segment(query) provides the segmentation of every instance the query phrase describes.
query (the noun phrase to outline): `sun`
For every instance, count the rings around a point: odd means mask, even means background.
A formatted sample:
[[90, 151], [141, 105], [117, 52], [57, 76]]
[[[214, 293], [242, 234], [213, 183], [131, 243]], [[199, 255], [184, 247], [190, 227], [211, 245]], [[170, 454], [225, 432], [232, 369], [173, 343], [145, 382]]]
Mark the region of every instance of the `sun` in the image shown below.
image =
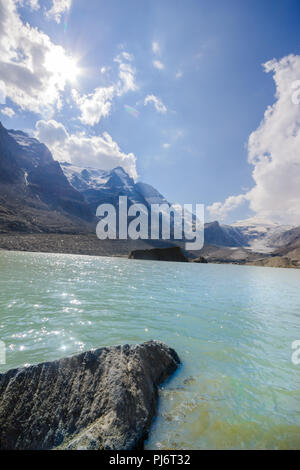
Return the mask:
[[61, 46], [52, 51], [49, 51], [45, 59], [45, 66], [51, 73], [55, 75], [57, 80], [63, 85], [67, 82], [76, 82], [80, 73], [80, 69], [78, 65], [78, 60], [71, 56], [66, 54], [65, 50]]

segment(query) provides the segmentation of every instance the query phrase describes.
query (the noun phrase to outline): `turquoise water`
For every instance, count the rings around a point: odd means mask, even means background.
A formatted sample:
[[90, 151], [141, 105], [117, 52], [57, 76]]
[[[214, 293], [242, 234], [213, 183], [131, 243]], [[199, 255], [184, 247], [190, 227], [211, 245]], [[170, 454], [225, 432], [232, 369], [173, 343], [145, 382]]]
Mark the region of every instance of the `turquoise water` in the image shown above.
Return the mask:
[[0, 338], [7, 345], [7, 363], [1, 370], [58, 358], [91, 348], [120, 343], [135, 343], [152, 339], [160, 339], [176, 349], [183, 362], [182, 368], [161, 389], [159, 411], [146, 446], [152, 449], [183, 449], [300, 448], [300, 366], [292, 364], [292, 342], [300, 339], [300, 270], [291, 270], [223, 265], [205, 265], [135, 261], [122, 259], [85, 257], [68, 255], [0, 252]]

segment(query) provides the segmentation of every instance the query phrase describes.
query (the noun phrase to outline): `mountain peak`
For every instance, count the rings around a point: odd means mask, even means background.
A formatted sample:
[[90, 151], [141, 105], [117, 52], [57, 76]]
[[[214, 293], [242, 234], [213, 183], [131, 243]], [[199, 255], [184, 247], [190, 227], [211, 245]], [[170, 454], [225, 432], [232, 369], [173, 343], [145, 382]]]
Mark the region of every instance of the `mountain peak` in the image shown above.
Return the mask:
[[113, 172], [122, 172], [122, 173], [127, 175], [129, 176], [127, 172], [125, 171], [123, 167], [119, 166], [115, 167], [112, 171]]

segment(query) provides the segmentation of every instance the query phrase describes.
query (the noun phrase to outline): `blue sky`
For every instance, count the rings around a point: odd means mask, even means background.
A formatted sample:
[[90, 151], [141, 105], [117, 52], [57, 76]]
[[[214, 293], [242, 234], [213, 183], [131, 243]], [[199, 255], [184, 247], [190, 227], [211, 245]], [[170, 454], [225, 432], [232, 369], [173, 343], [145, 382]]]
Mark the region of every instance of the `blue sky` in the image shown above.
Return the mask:
[[[25, 0], [17, 2], [0, 0], [0, 4], [16, 4], [16, 9], [10, 11], [9, 15], [18, 15], [22, 24], [28, 23], [49, 38], [51, 45], [61, 45], [67, 58], [71, 56], [69, 75], [76, 61], [78, 76], [72, 81], [65, 69], [61, 83], [57, 80], [51, 91], [44, 82], [43, 94], [19, 100], [16, 89], [9, 88], [1, 108], [14, 110], [0, 115], [5, 127], [27, 129], [49, 145], [55, 157], [63, 160], [67, 152], [75, 152], [74, 163], [113, 166], [124, 160], [126, 170], [135, 166], [139, 179], [153, 185], [171, 201], [182, 203], [202, 202], [208, 207], [219, 201], [221, 205], [211, 210], [207, 217], [213, 219], [219, 216], [228, 222], [255, 214], [270, 217], [277, 211], [278, 203], [269, 204], [269, 195], [262, 201], [266, 187], [260, 177], [253, 181], [253, 165], [248, 162], [249, 155], [248, 140], [251, 133], [257, 130], [269, 105], [276, 105], [276, 78], [289, 71], [292, 83], [298, 78], [300, 46], [300, 4], [298, 0], [205, 0], [112, 0], [108, 1], [90, 0]], [[95, 90], [97, 90], [99, 119], [90, 117], [89, 106], [96, 101]], [[299, 118], [299, 109], [286, 110], [294, 124]], [[41, 109], [32, 99], [43, 100], [50, 92], [46, 109]], [[266, 74], [262, 64], [276, 58], [276, 64]], [[37, 36], [34, 48], [24, 52], [24, 56], [39, 48], [41, 40]], [[239, 200], [235, 199], [227, 211], [226, 198], [242, 196]], [[267, 149], [266, 137], [260, 137], [259, 147]], [[283, 220], [286, 210], [283, 203], [278, 219]], [[286, 65], [279, 61], [286, 57], [295, 57]], [[89, 145], [93, 145], [94, 157], [88, 157]], [[65, 67], [63, 57], [57, 61], [57, 67]], [[289, 219], [294, 223], [300, 213], [293, 213]], [[42, 73], [42, 65], [34, 70], [35, 75]], [[92, 138], [104, 135], [105, 143]], [[256, 193], [245, 197], [254, 186]], [[105, 159], [99, 156], [104, 145]], [[15, 61], [10, 51], [7, 61]], [[33, 95], [32, 88], [21, 91]], [[64, 153], [57, 145], [64, 142]], [[294, 155], [294, 163], [298, 161], [299, 155]], [[80, 139], [84, 132], [84, 146]], [[294, 201], [295, 193], [289, 198]], [[121, 69], [125, 75], [121, 78]]]

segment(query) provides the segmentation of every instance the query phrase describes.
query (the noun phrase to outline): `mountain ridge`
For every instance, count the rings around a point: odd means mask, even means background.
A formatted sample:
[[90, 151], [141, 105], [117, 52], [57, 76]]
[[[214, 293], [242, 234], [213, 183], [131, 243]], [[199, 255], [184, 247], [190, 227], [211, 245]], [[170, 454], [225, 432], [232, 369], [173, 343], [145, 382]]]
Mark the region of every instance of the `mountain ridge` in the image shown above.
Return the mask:
[[55, 161], [51, 153], [47, 147], [36, 139], [30, 137], [22, 131], [6, 130], [0, 123], [0, 231], [12, 231], [16, 230], [28, 232], [75, 231], [87, 231], [93, 220], [93, 214], [87, 210], [83, 196], [70, 185], [61, 168], [59, 162]]
[[[121, 166], [108, 170], [101, 170], [96, 168], [76, 166], [69, 162], [59, 162], [55, 160], [47, 146], [22, 131], [5, 129], [0, 122], [0, 233], [57, 233], [76, 234], [87, 233], [94, 234], [97, 220], [95, 216], [97, 207], [103, 203], [111, 203], [117, 208], [120, 196], [127, 196], [129, 204], [142, 203], [149, 209], [152, 204], [165, 204], [172, 206], [163, 195], [148, 183], [134, 181]], [[205, 224], [205, 247], [228, 248], [224, 250], [209, 249], [208, 253], [214, 253], [214, 260], [221, 256], [232, 260], [248, 257], [248, 252], [261, 253], [263, 256], [278, 252], [278, 257], [286, 245], [296, 243], [300, 236], [300, 227], [281, 226], [275, 223], [256, 218], [252, 218], [227, 225], [214, 221]], [[237, 253], [231, 251], [236, 248], [241, 249]], [[249, 255], [250, 259], [258, 258]]]

